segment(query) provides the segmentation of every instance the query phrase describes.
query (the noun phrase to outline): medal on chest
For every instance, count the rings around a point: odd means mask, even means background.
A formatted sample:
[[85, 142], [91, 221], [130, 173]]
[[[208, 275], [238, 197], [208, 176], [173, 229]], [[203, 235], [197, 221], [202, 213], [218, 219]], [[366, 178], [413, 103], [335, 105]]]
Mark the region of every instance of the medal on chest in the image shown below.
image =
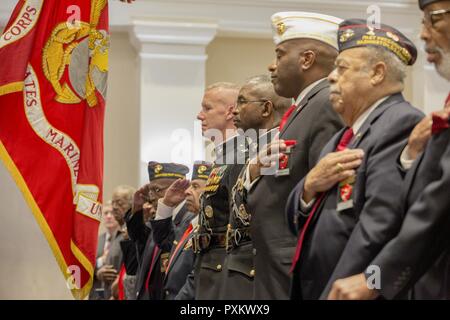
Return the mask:
[[338, 184], [337, 203], [337, 212], [342, 211], [353, 207], [354, 203], [353, 204], [354, 194], [354, 187], [356, 179], [355, 175], [346, 179], [342, 181]]

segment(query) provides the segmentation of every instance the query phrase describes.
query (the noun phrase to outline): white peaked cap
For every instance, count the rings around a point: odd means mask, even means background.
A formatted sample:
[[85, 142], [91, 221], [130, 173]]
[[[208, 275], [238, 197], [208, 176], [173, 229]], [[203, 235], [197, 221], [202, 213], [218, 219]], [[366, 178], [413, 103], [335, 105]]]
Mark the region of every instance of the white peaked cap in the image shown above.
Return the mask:
[[280, 12], [275, 14], [271, 18], [271, 22], [274, 40], [276, 45], [287, 40], [305, 38], [314, 39], [330, 45], [338, 50], [338, 46], [337, 37], [339, 25], [343, 20], [336, 17], [322, 14], [307, 12]]

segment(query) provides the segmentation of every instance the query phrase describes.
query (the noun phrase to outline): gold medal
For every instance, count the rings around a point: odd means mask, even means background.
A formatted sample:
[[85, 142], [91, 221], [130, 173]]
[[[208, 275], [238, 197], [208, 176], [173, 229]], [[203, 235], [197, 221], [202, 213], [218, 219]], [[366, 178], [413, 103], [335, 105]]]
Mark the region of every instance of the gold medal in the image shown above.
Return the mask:
[[212, 218], [213, 216], [213, 208], [209, 205], [207, 205], [204, 210], [205, 214], [207, 217], [208, 218]]
[[242, 219], [246, 221], [248, 220], [249, 216], [245, 208], [244, 204], [241, 204], [239, 207], [239, 215], [241, 218]]

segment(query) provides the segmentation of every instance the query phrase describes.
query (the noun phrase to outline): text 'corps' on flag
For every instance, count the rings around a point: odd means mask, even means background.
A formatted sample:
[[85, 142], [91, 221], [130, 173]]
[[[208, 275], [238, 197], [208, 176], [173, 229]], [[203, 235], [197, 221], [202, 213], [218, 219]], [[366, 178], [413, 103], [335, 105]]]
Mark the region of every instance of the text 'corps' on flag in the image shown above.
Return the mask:
[[89, 293], [94, 270], [98, 227], [101, 216], [103, 169], [103, 125], [107, 82], [109, 37], [108, 30], [108, 0], [20, 0], [0, 38], [0, 157], [19, 187], [46, 237], [75, 298], [82, 299]]

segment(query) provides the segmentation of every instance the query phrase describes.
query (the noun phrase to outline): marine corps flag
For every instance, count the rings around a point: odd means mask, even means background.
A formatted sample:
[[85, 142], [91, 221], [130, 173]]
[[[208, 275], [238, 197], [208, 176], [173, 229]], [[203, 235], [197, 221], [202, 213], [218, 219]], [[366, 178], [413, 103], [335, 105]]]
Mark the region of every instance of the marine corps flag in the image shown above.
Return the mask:
[[103, 125], [108, 66], [108, 0], [19, 0], [10, 20], [0, 39], [0, 157], [18, 185], [46, 237], [60, 267], [75, 298], [82, 299], [89, 293], [94, 270], [98, 228], [101, 212], [103, 168]]

